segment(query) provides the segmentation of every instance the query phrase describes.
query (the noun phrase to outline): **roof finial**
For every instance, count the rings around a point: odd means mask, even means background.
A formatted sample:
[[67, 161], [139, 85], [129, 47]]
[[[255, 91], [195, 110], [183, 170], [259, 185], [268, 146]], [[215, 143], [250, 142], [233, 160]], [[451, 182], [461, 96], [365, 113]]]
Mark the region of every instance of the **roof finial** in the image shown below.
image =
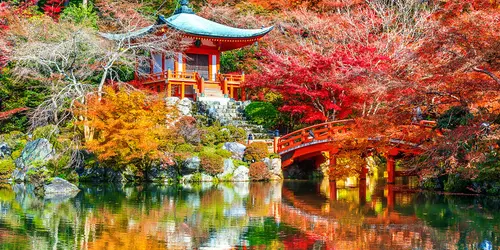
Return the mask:
[[189, 1], [187, 0], [180, 0], [180, 4], [181, 6], [175, 10], [174, 14], [182, 14], [180, 13], [194, 14], [194, 11], [190, 8], [188, 7]]

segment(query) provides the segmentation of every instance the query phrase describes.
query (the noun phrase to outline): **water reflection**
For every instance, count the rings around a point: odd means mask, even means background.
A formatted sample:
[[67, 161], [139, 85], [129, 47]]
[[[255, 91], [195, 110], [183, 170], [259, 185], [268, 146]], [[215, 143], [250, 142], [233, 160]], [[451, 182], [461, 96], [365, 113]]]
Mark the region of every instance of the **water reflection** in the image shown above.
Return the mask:
[[360, 183], [367, 189], [351, 188], [338, 188], [327, 182], [297, 182], [279, 183], [242, 183], [213, 185], [159, 186], [153, 185], [131, 186], [81, 186], [82, 190], [76, 197], [63, 200], [44, 200], [34, 197], [31, 187], [17, 184], [0, 189], [0, 249], [174, 249], [215, 248], [220, 249], [248, 247], [275, 249], [493, 249], [500, 247], [500, 216], [498, 199], [472, 196], [450, 196], [402, 191], [400, 186], [389, 187], [377, 182]]

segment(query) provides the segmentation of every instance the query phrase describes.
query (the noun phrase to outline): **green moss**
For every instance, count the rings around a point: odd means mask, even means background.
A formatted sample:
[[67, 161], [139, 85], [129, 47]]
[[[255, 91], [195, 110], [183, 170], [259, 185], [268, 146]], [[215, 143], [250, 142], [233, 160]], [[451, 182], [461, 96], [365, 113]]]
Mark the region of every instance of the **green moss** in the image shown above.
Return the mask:
[[248, 162], [243, 161], [241, 160], [233, 159], [233, 163], [235, 167], [243, 166], [248, 167], [249, 167], [249, 166]]

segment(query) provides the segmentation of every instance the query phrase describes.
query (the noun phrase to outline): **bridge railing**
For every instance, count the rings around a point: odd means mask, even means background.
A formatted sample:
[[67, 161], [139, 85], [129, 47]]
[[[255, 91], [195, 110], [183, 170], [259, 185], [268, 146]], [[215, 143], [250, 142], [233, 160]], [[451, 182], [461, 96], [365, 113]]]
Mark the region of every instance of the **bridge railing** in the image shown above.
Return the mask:
[[283, 136], [284, 137], [279, 138], [277, 148], [277, 152], [281, 154], [295, 149], [299, 147], [308, 145], [316, 143], [321, 143], [334, 140], [337, 135], [348, 133], [353, 128], [350, 126], [345, 126], [347, 125], [354, 124], [354, 120], [350, 119], [348, 120], [341, 120], [324, 123], [315, 125], [301, 129]]

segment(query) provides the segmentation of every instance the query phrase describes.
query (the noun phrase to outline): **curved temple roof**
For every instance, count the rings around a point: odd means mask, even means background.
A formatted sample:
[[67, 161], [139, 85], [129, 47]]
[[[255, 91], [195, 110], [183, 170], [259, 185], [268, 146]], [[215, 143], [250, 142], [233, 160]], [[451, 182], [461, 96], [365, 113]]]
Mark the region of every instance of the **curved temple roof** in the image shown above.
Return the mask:
[[142, 36], [148, 33], [154, 32], [156, 27], [166, 25], [171, 28], [190, 35], [196, 36], [229, 39], [253, 39], [261, 37], [270, 32], [274, 27], [274, 26], [258, 29], [244, 29], [236, 28], [217, 23], [196, 15], [188, 5], [188, 0], [181, 0], [180, 2], [181, 6], [176, 10], [173, 16], [166, 18], [161, 15], [158, 18], [156, 25], [149, 26], [132, 32], [117, 34], [101, 33], [102, 36], [108, 39], [112, 40], [131, 39]]
[[157, 24], [165, 24], [172, 28], [188, 34], [199, 36], [234, 39], [249, 38], [254, 38], [262, 36], [270, 32], [274, 28], [273, 26], [259, 29], [244, 29], [236, 28], [217, 23], [196, 15], [187, 13], [179, 13], [165, 19], [163, 16], [159, 16]]

